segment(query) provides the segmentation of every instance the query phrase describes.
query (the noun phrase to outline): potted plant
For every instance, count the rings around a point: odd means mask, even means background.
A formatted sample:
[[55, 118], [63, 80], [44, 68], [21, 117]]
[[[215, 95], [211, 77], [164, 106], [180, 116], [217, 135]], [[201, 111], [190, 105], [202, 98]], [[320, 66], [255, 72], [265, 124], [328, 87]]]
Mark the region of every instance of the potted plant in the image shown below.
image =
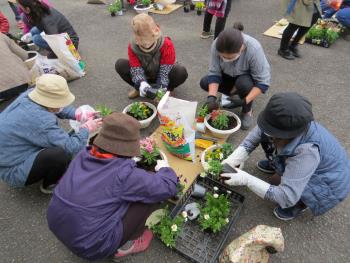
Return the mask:
[[108, 11], [109, 11], [111, 16], [113, 17], [116, 16], [117, 11], [118, 11], [114, 3], [110, 4], [108, 7]]
[[202, 230], [215, 233], [220, 231], [223, 227], [229, 223], [228, 217], [230, 212], [230, 206], [231, 204], [228, 198], [225, 194], [218, 194], [215, 190], [219, 188], [214, 187], [214, 193], [207, 193], [205, 197], [205, 205], [200, 211], [199, 223], [202, 229]]
[[141, 13], [148, 13], [151, 8], [151, 0], [139, 0], [138, 4], [135, 5], [134, 8], [136, 12], [140, 14]]
[[115, 5], [117, 10], [117, 14], [118, 16], [122, 16], [123, 14], [122, 5], [122, 1], [124, 0], [116, 0], [115, 3]]
[[190, 4], [190, 9], [191, 11], [195, 10], [195, 5], [192, 1]]
[[113, 111], [113, 110], [105, 105], [96, 105], [96, 108], [95, 106], [97, 113], [98, 111], [101, 118], [102, 116], [102, 118], [107, 116], [111, 114]]
[[241, 122], [238, 116], [232, 112], [224, 110], [216, 110], [209, 114], [205, 117], [204, 122], [205, 126], [209, 129], [214, 136], [218, 138], [226, 138], [232, 134], [240, 129], [241, 123]]
[[308, 32], [305, 37], [306, 42], [316, 45], [322, 46], [327, 48], [331, 45], [339, 38], [342, 31], [342, 27], [339, 25], [333, 22], [329, 21], [325, 21], [320, 19], [316, 24], [312, 26]]
[[225, 143], [222, 145], [213, 145], [207, 148], [206, 150], [202, 152], [201, 157], [201, 162], [203, 167], [205, 171], [207, 171], [209, 166], [208, 162], [214, 160], [220, 161], [221, 162], [226, 159], [227, 159], [229, 155], [233, 152], [234, 149], [231, 143]]
[[167, 158], [163, 152], [161, 152], [154, 139], [150, 137], [147, 137], [141, 140], [140, 141], [140, 150], [141, 154], [140, 159], [137, 163], [137, 167], [141, 168], [148, 171], [155, 172], [155, 167], [157, 164], [157, 160], [167, 160]]
[[147, 102], [135, 102], [131, 104], [124, 108], [123, 113], [127, 114], [135, 118], [140, 122], [141, 128], [145, 128], [149, 126], [153, 119], [156, 117], [157, 111], [156, 107], [152, 104]]
[[195, 4], [195, 8], [197, 12], [198, 17], [199, 16], [201, 15], [204, 8], [205, 8], [205, 4], [202, 2], [198, 2]]
[[198, 124], [199, 123], [204, 123], [204, 119], [207, 115], [208, 113], [209, 115], [209, 109], [207, 104], [205, 104], [201, 106], [198, 111], [196, 120]]
[[159, 223], [152, 226], [151, 227], [152, 232], [157, 235], [160, 239], [166, 246], [171, 248], [175, 247], [176, 242], [176, 238], [178, 237], [182, 230], [183, 225], [187, 220], [187, 213], [183, 212], [179, 215], [172, 219], [170, 216], [167, 208], [165, 208], [165, 212], [164, 214], [160, 216], [160, 219]]

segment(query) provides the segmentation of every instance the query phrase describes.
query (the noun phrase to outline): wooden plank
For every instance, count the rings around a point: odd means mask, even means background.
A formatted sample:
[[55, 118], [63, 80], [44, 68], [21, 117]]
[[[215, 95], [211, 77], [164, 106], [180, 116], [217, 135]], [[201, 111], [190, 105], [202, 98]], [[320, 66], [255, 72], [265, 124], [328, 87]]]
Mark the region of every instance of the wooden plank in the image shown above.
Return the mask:
[[151, 8], [149, 12], [157, 14], [166, 15], [171, 13], [175, 11], [181, 7], [183, 6], [180, 4], [171, 4], [167, 6], [162, 10], [157, 10], [153, 8], [152, 9]]

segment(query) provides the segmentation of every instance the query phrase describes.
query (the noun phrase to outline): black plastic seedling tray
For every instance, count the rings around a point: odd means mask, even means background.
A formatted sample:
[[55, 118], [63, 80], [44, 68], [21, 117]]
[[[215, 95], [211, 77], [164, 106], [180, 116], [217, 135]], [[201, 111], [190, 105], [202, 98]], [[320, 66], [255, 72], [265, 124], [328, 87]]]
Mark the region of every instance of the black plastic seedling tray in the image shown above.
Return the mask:
[[[229, 198], [231, 201], [231, 208], [229, 216], [230, 221], [220, 232], [212, 233], [204, 232], [201, 228], [197, 220], [192, 221], [188, 220], [183, 226], [181, 234], [178, 237], [176, 241], [176, 245], [174, 249], [179, 253], [191, 261], [201, 263], [212, 263], [217, 262], [219, 256], [227, 239], [228, 235], [236, 222], [238, 218], [244, 202], [244, 196], [234, 191], [230, 188], [209, 178], [203, 178], [199, 177], [194, 183], [200, 184], [212, 192], [214, 185], [220, 189], [216, 193], [227, 193], [227, 191], [232, 191]], [[191, 193], [193, 190], [193, 185], [173, 209], [170, 215], [174, 217], [184, 210], [184, 205], [194, 202], [201, 204], [205, 203], [205, 200], [192, 197]]]

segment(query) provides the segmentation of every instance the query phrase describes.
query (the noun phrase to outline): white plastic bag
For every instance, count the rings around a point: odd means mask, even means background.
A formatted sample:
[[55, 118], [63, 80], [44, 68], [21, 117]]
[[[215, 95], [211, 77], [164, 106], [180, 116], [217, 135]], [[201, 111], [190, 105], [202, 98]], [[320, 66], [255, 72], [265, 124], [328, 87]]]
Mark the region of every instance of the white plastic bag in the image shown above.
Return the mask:
[[[94, 112], [95, 110], [94, 108], [89, 105], [83, 105], [79, 107], [78, 106], [77, 110], [80, 109], [82, 113], [82, 119], [87, 119], [87, 113], [90, 112]], [[80, 122], [75, 120], [69, 120], [69, 123], [71, 127], [74, 131], [76, 133], [78, 133], [80, 128], [80, 127], [83, 123]]]
[[160, 101], [157, 108], [161, 127], [161, 138], [168, 151], [178, 157], [190, 161], [195, 161], [195, 132], [194, 127], [197, 102], [192, 102], [175, 98], [169, 96], [170, 92], [167, 92]]

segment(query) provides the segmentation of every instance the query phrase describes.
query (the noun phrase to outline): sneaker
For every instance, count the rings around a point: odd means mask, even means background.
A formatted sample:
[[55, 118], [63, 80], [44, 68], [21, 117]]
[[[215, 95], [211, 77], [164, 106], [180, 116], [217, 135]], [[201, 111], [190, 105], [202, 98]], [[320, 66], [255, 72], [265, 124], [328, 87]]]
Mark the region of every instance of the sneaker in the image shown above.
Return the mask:
[[241, 129], [244, 130], [248, 130], [253, 124], [253, 120], [252, 111], [251, 111], [247, 113], [242, 113], [241, 116]]
[[266, 159], [267, 160], [260, 160], [256, 165], [259, 170], [265, 173], [272, 174], [276, 173], [275, 172], [275, 169], [271, 166], [270, 161]]
[[40, 186], [40, 191], [45, 194], [53, 194], [54, 189], [57, 185], [58, 184], [53, 184], [46, 187], [43, 186], [43, 183], [41, 183]]
[[134, 99], [140, 96], [139, 93], [139, 91], [134, 89], [135, 90], [130, 91], [128, 94], [128, 98], [130, 99]]
[[133, 254], [139, 253], [145, 251], [149, 246], [153, 238], [153, 233], [148, 229], [146, 229], [140, 238], [136, 239], [137, 240], [132, 241], [132, 245], [127, 249], [119, 248], [115, 254], [113, 258], [114, 262], [120, 262], [117, 260], [122, 259], [123, 259], [127, 256]]
[[284, 58], [288, 60], [294, 60], [295, 58], [291, 52], [290, 50], [283, 50], [279, 49], [278, 51], [278, 55], [279, 55]]
[[209, 31], [211, 32], [202, 31], [202, 32], [200, 36], [200, 38], [205, 39], [206, 39], [210, 38], [214, 36], [214, 34], [212, 30]]
[[273, 212], [276, 217], [281, 220], [286, 221], [292, 220], [304, 212], [309, 208], [304, 205], [296, 204], [295, 206], [283, 209], [279, 206], [274, 209]]
[[301, 56], [298, 48], [296, 47], [294, 47], [290, 46], [289, 49], [293, 56], [297, 58], [301, 58]]

